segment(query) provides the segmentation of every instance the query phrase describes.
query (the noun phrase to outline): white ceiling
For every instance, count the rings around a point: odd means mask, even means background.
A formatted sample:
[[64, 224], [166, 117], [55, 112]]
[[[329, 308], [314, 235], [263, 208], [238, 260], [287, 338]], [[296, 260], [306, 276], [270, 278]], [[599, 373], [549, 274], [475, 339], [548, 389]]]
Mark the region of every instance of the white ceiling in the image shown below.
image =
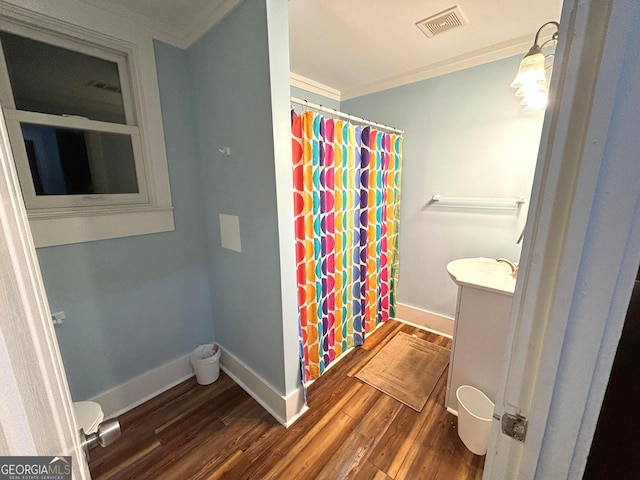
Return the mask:
[[[559, 20], [562, 0], [400, 0], [289, 0], [291, 71], [339, 90], [343, 99], [422, 79], [527, 51], [539, 26], [550, 20]], [[429, 38], [416, 27], [415, 23], [456, 5], [462, 9], [468, 24]]]
[[[290, 58], [292, 72], [337, 90], [343, 99], [407, 83], [527, 51], [538, 28], [549, 20], [560, 20], [561, 0], [421, 0], [289, 0]], [[165, 40], [186, 47], [229, 12], [241, 0], [83, 0], [115, 13], [124, 12], [134, 15], [154, 30], [163, 32]], [[454, 6], [462, 8], [468, 24], [429, 39], [415, 26], [416, 22]]]

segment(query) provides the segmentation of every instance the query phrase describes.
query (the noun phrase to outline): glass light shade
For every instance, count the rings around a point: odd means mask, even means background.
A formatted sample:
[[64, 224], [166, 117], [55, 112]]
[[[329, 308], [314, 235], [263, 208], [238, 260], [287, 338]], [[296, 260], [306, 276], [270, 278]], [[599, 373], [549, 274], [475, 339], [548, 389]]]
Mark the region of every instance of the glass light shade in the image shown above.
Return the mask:
[[523, 98], [521, 104], [524, 105], [526, 110], [540, 110], [545, 108], [547, 104], [548, 94], [548, 88], [547, 79], [545, 73], [545, 56], [541, 53], [534, 53], [526, 56], [521, 62], [517, 76], [511, 85], [512, 88], [517, 88], [516, 95]]
[[517, 88], [526, 85], [542, 81], [546, 84], [545, 65], [545, 56], [541, 53], [534, 54], [528, 55], [521, 61], [518, 73], [510, 87]]
[[516, 96], [520, 97], [524, 97], [539, 92], [547, 92], [548, 88], [545, 81], [534, 82], [529, 84], [525, 84], [521, 86], [519, 86], [516, 92]]
[[544, 109], [547, 105], [548, 99], [548, 92], [544, 91], [540, 91], [538, 92], [532, 93], [523, 97], [521, 104], [525, 107], [525, 110], [540, 110]]

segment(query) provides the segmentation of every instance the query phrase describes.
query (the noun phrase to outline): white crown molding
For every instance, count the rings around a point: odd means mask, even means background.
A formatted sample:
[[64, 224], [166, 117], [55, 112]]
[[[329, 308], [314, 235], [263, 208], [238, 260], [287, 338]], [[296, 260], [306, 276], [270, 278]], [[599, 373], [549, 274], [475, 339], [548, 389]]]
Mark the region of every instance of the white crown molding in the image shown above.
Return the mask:
[[114, 20], [110, 15], [107, 19], [102, 19], [100, 23], [101, 28], [96, 28], [96, 24], [89, 25], [85, 22], [78, 21], [78, 18], [85, 19], [92, 15], [95, 16], [95, 12], [91, 5], [82, 5], [87, 0], [83, 0], [76, 6], [84, 8], [74, 9], [75, 19], [68, 18], [66, 7], [60, 8], [46, 4], [38, 4], [34, 2], [28, 5], [22, 0], [0, 1], [0, 16], [3, 22], [7, 20], [12, 24], [25, 25], [36, 30], [44, 30], [50, 32], [64, 33], [73, 37], [78, 37], [94, 43], [98, 42], [102, 45], [106, 41], [109, 47], [118, 50], [131, 48], [140, 35], [128, 36], [120, 35], [118, 29], [113, 30]]
[[469, 52], [455, 57], [421, 67], [417, 69], [351, 88], [340, 91], [342, 100], [346, 100], [405, 85], [454, 72], [484, 64], [527, 52], [531, 45], [534, 33]]
[[133, 24], [146, 28], [154, 38], [184, 50], [188, 48], [233, 10], [243, 0], [226, 0], [221, 3], [211, 2], [209, 6], [183, 28], [152, 19], [120, 4], [111, 4], [102, 0], [81, 0], [81, 1], [101, 10], [124, 19]]
[[336, 89], [316, 81], [290, 71], [290, 82], [291, 86], [297, 87], [309, 92], [324, 96], [333, 100], [340, 101], [342, 97], [340, 91]]
[[93, 7], [125, 20], [133, 25], [146, 29], [153, 37], [171, 45], [180, 47], [182, 40], [185, 35], [183, 31], [176, 26], [157, 21], [143, 15], [124, 6], [109, 3], [102, 0], [78, 0]]

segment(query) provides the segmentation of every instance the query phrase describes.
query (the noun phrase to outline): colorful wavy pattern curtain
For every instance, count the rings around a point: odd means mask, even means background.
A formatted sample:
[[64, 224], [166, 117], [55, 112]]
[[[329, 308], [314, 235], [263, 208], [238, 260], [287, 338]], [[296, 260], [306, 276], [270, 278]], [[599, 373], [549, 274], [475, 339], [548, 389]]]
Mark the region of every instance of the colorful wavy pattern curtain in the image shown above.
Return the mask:
[[398, 238], [402, 147], [403, 137], [371, 128], [353, 125], [346, 121], [323, 118], [318, 112], [304, 111], [299, 115], [292, 110], [292, 133], [297, 279], [301, 345], [305, 382], [320, 376], [330, 363], [351, 347], [362, 344], [367, 333], [394, 315], [395, 296], [398, 274]]

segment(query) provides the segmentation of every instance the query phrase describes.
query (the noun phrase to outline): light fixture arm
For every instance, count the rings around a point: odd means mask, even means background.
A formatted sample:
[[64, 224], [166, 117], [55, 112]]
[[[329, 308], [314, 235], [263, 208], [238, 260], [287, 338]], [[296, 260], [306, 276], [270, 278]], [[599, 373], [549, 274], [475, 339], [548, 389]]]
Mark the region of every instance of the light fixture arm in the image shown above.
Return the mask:
[[[549, 21], [542, 25], [538, 30], [535, 36], [534, 43], [530, 49], [526, 56], [535, 54], [542, 53], [542, 49], [545, 45], [551, 41], [557, 41], [559, 28], [559, 23], [555, 21]], [[556, 31], [552, 35], [551, 39], [545, 42], [541, 45], [539, 45], [539, 37], [542, 30], [549, 25], [553, 25], [556, 27]]]

